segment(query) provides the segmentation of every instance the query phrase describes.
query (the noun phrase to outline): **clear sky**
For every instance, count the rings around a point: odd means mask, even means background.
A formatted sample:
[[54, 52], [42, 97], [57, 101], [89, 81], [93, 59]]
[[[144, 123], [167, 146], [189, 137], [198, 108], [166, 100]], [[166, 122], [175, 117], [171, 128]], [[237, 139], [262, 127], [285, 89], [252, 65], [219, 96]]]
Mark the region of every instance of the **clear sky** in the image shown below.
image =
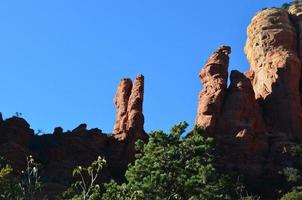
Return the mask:
[[45, 132], [51, 132], [55, 126], [62, 126], [65, 130], [72, 129], [81, 123], [86, 122], [89, 128], [97, 127], [106, 132], [111, 132], [115, 117], [115, 108], [112, 102], [118, 84], [121, 78], [126, 77], [134, 78], [139, 73], [145, 74], [145, 100], [144, 104], [145, 126], [146, 131], [158, 129], [168, 130], [174, 124], [185, 120], [192, 125], [196, 116], [198, 93], [202, 86], [198, 77], [198, 73], [208, 57], [219, 45], [224, 44], [232, 46], [230, 69], [238, 69], [243, 72], [249, 67], [243, 51], [246, 38], [246, 28], [255, 13], [265, 7], [279, 6], [285, 1], [275, 0], [238, 0], [228, 1], [218, 0], [212, 1], [192, 0], [65, 0], [10, 0], [0, 2], [0, 89], [1, 93], [0, 104], [0, 110], [5, 118], [12, 116], [16, 112], [21, 112], [35, 130], [41, 129]]

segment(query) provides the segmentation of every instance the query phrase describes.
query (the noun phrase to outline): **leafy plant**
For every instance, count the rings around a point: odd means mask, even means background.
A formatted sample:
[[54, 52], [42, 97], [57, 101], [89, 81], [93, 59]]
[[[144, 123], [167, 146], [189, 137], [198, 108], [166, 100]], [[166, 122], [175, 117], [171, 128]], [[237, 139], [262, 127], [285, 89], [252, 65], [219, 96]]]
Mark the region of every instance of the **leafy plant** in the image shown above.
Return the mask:
[[25, 200], [35, 200], [35, 195], [41, 190], [42, 186], [42, 184], [40, 180], [40, 176], [38, 174], [39, 168], [39, 164], [36, 162], [35, 162], [34, 158], [30, 155], [31, 156], [27, 157], [27, 166], [25, 170], [21, 172], [21, 181], [19, 184], [20, 186]]
[[197, 200], [201, 199], [208, 200], [236, 199], [235, 195], [235, 184], [233, 184], [228, 176], [218, 174], [213, 165], [213, 139], [203, 137], [203, 128], [196, 127], [185, 139], [181, 137], [184, 133], [188, 125], [185, 121], [173, 127], [168, 135], [161, 131], [155, 131], [150, 134], [149, 141], [146, 145], [142, 141], [138, 141], [136, 145], [137, 153], [137, 159], [134, 164], [130, 166], [126, 173], [127, 183], [119, 184], [113, 181], [106, 185], [106, 192], [101, 199], [108, 200], [115, 199], [122, 200], [139, 199], [172, 200], [182, 199]]
[[287, 181], [290, 182], [294, 183], [300, 180], [301, 179], [301, 175], [299, 174], [299, 170], [295, 168], [289, 167], [287, 167], [285, 168], [279, 173], [285, 176]]
[[285, 10], [287, 10], [290, 6], [290, 4], [289, 3], [286, 3], [282, 4], [281, 8]]
[[295, 145], [290, 148], [290, 152], [291, 156], [296, 157], [298, 157], [302, 155], [302, 149], [300, 145]]
[[58, 199], [62, 199], [83, 200], [91, 200], [100, 198], [101, 194], [100, 193], [100, 187], [96, 182], [101, 170], [106, 164], [106, 160], [103, 158], [99, 156], [96, 161], [92, 162], [92, 164], [86, 168], [81, 166], [79, 166], [73, 170], [73, 176], [78, 178], [80, 179], [73, 184], [72, 183], [72, 188], [70, 188], [61, 195]]
[[12, 174], [13, 170], [9, 164], [3, 164], [4, 159], [0, 159], [1, 160], [0, 165], [0, 200], [35, 200], [37, 192], [40, 191], [42, 185], [40, 181], [40, 177], [38, 175], [38, 165], [32, 156], [28, 156], [27, 159], [27, 166], [25, 170], [21, 174], [19, 178], [14, 174]]
[[294, 191], [296, 190], [293, 191], [288, 193], [284, 195], [281, 199], [282, 200], [301, 200], [302, 198], [302, 192], [300, 191]]
[[4, 159], [2, 158], [0, 158], [1, 159], [0, 166], [0, 200], [13, 199], [11, 198], [12, 196], [11, 179], [11, 174], [13, 171], [13, 169], [8, 164], [4, 164]]

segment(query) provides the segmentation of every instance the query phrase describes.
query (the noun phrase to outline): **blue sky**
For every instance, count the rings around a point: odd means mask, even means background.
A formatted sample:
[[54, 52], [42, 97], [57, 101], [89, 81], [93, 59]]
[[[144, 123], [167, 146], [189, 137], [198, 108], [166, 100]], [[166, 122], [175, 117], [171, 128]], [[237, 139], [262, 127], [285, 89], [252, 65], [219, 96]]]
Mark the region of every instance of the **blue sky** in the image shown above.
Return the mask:
[[243, 50], [246, 38], [246, 28], [255, 13], [265, 7], [279, 6], [285, 1], [273, 0], [244, 0], [225, 1], [219, 0], [213, 1], [191, 0], [154, 0], [150, 1], [138, 0], [112, 0], [108, 1], [100, 0], [34, 0], [21, 1], [14, 0], [0, 1], [0, 75], [0, 88], [1, 92], [0, 109], [5, 118], [12, 116], [15, 112], [21, 112], [35, 130], [41, 129], [45, 132], [51, 132], [55, 126], [62, 126], [65, 130], [72, 129], [82, 122], [86, 122], [89, 128], [97, 127], [106, 132], [111, 132], [114, 123], [115, 108], [112, 102], [119, 80], [124, 77], [134, 78], [137, 74], [141, 73], [145, 75], [145, 100], [144, 104], [145, 126], [146, 131], [158, 129], [168, 130], [172, 125], [181, 121], [188, 121], [192, 126], [196, 115], [198, 93], [202, 86], [198, 77], [198, 73], [209, 55], [221, 44], [227, 44], [232, 46], [230, 69], [246, 70], [248, 66]]

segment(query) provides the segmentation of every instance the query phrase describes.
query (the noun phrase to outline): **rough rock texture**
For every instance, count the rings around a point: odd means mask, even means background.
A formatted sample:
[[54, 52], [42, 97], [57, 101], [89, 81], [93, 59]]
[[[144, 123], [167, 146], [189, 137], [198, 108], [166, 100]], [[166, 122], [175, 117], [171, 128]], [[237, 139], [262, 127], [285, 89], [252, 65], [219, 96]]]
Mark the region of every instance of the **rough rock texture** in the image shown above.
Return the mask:
[[144, 75], [138, 75], [135, 80], [133, 85], [131, 79], [122, 79], [117, 90], [116, 95], [114, 99], [114, 103], [116, 106], [116, 121], [114, 127], [113, 133], [115, 138], [121, 141], [125, 140], [129, 138], [135, 138], [146, 139], [146, 134], [144, 130], [144, 122], [143, 107], [144, 85]]
[[241, 174], [248, 174], [245, 179], [249, 180], [251, 178], [258, 180], [263, 176], [263, 167], [264, 157], [268, 149], [267, 138], [265, 134], [265, 126], [261, 111], [259, 106], [255, 99], [255, 95], [250, 80], [245, 75], [237, 71], [232, 71], [230, 77], [231, 83], [227, 90], [220, 116], [219, 116], [217, 125], [215, 128], [216, 154], [216, 164], [220, 170], [221, 169], [227, 172], [233, 171], [238, 172]]
[[221, 108], [223, 101], [227, 85], [228, 71], [229, 59], [229, 55], [231, 51], [230, 47], [226, 46], [221, 46], [213, 53], [200, 73], [199, 76], [201, 80], [204, 87], [203, 91], [200, 92], [199, 97], [198, 112], [196, 120], [196, 125], [202, 125], [206, 130], [208, 135], [212, 135], [214, 130], [217, 119], [221, 111]]
[[[291, 5], [288, 9], [288, 13], [290, 13], [290, 16], [296, 28], [296, 30], [298, 37], [298, 54], [301, 61], [302, 59], [302, 4], [300, 3], [299, 3]], [[300, 94], [302, 94], [302, 82], [300, 79]], [[302, 105], [302, 100], [301, 103]]]
[[[272, 188], [282, 188], [282, 184], [286, 182], [279, 172], [286, 167], [292, 167], [295, 162], [301, 164], [297, 167], [302, 168], [301, 161], [297, 162], [291, 153], [292, 149], [300, 145], [302, 141], [301, 71], [302, 43], [301, 37], [302, 23], [302, 3], [292, 6], [287, 10], [274, 8], [261, 11], [253, 19], [247, 30], [247, 39], [245, 50], [251, 68], [244, 74], [237, 71], [232, 71], [230, 77], [231, 82], [228, 88], [226, 84], [228, 63], [223, 55], [217, 51], [212, 55], [200, 74], [204, 88], [199, 97], [198, 113], [196, 123], [205, 127], [205, 134], [215, 138], [216, 148], [216, 164], [219, 170], [230, 172], [234, 171], [243, 174], [245, 179], [255, 191], [264, 195], [264, 199], [277, 199]], [[224, 63], [218, 69], [211, 73], [212, 63]]]
[[135, 142], [140, 139], [147, 142], [148, 136], [144, 130], [143, 100], [144, 92], [144, 75], [138, 75], [132, 84], [132, 79], [122, 79], [119, 85], [114, 99], [114, 103], [116, 106], [116, 119], [115, 124], [113, 130], [113, 134], [114, 140], [109, 140], [111, 141], [110, 152], [112, 152], [112, 161], [109, 167], [114, 169], [115, 172], [119, 173], [119, 177], [123, 175], [124, 171], [129, 163], [134, 161], [135, 149]]
[[120, 138], [122, 141], [126, 136], [127, 132], [128, 116], [128, 102], [131, 94], [132, 86], [133, 85], [131, 79], [126, 78], [128, 79], [123, 79], [121, 80], [119, 85], [114, 99], [114, 103], [116, 106], [116, 118], [114, 127], [113, 131], [114, 135], [116, 138]]
[[295, 28], [290, 20], [287, 11], [280, 9], [268, 9], [257, 14], [253, 19], [248, 28], [248, 37], [245, 49], [250, 65], [250, 71], [253, 75], [251, 77], [256, 99], [261, 102], [262, 107], [266, 124], [272, 131], [276, 130], [302, 139], [302, 117], [301, 96], [299, 91], [301, 72], [301, 63], [298, 56], [297, 46], [298, 42]]
[[221, 134], [217, 133], [217, 136], [227, 135], [234, 139], [252, 138], [257, 136], [260, 134], [264, 134], [265, 130], [265, 126], [260, 110], [260, 108], [256, 101], [254, 97], [254, 92], [250, 80], [243, 74], [238, 71], [232, 71], [230, 77], [231, 82], [226, 95], [224, 104], [221, 113], [219, 117], [219, 122], [216, 127], [216, 132], [224, 132]]

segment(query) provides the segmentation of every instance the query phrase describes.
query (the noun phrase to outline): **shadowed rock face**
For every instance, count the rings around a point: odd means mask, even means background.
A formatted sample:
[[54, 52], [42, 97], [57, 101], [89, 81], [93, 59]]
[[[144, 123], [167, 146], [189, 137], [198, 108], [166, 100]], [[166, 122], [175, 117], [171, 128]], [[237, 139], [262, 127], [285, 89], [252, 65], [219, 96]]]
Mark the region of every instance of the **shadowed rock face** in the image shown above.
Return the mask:
[[301, 63], [299, 59], [297, 47], [298, 41], [295, 28], [290, 20], [287, 12], [280, 9], [268, 9], [256, 15], [253, 19], [248, 28], [248, 37], [245, 49], [251, 67], [249, 72], [252, 74], [251, 79], [255, 94], [256, 99], [260, 101], [263, 109], [265, 122], [270, 129], [280, 131], [296, 137], [302, 138], [302, 117], [301, 96], [299, 91], [301, 72]]
[[228, 71], [229, 59], [229, 55], [231, 52], [231, 48], [227, 46], [221, 46], [213, 53], [200, 73], [199, 76], [204, 87], [203, 91], [201, 91], [199, 95], [198, 112], [196, 120], [196, 125], [202, 125], [205, 129], [208, 135], [212, 135], [215, 127], [218, 116], [220, 114], [224, 96], [227, 86]]
[[116, 106], [116, 120], [113, 132], [115, 138], [121, 141], [125, 140], [130, 137], [142, 138], [146, 138], [146, 134], [144, 130], [144, 122], [143, 107], [144, 85], [144, 75], [138, 75], [135, 80], [133, 85], [131, 79], [125, 79], [121, 80], [114, 99], [114, 103]]
[[234, 139], [239, 138], [249, 137], [253, 137], [259, 134], [264, 134], [265, 130], [265, 127], [260, 108], [256, 101], [254, 96], [254, 92], [250, 81], [245, 75], [236, 70], [231, 72], [230, 78], [231, 82], [229, 87], [226, 92], [225, 101], [222, 108], [222, 111], [219, 117], [219, 122], [217, 125], [217, 129], [219, 129], [219, 132], [223, 132], [222, 135], [228, 135]]

